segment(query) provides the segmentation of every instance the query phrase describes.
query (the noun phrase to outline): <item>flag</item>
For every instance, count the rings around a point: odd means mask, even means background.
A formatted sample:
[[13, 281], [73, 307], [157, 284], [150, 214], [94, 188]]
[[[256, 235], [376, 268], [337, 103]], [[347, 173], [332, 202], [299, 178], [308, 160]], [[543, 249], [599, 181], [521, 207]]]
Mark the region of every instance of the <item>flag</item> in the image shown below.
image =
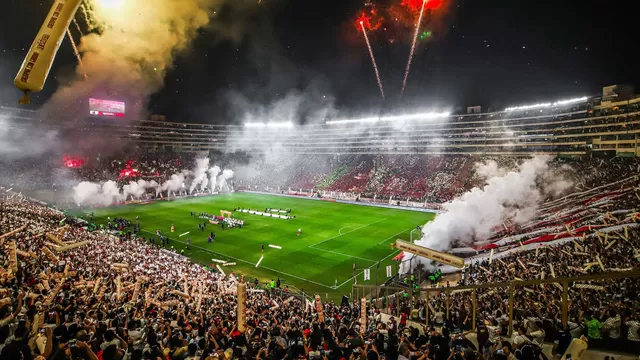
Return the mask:
[[365, 269], [364, 272], [364, 280], [366, 281], [370, 280], [370, 269]]
[[392, 275], [392, 267], [393, 266], [390, 265], [386, 266], [386, 275], [387, 277], [391, 277]]

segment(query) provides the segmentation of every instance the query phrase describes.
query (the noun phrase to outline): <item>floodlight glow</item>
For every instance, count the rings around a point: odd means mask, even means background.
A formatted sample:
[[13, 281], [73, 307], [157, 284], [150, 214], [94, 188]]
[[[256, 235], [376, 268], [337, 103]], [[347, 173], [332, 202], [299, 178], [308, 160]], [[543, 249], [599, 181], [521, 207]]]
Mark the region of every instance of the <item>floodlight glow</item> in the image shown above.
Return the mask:
[[393, 121], [414, 120], [428, 120], [440, 118], [449, 117], [451, 113], [447, 112], [438, 113], [434, 112], [429, 113], [422, 113], [406, 115], [390, 116], [380, 118], [381, 121]]
[[283, 122], [279, 123], [268, 123], [266, 124], [268, 128], [291, 128], [293, 127], [293, 123], [289, 122]]
[[246, 127], [253, 128], [262, 128], [266, 127], [266, 124], [264, 123], [244, 123], [245, 128]]
[[379, 117], [372, 117], [368, 118], [356, 119], [334, 120], [326, 121], [326, 124], [335, 124], [356, 123], [371, 123], [379, 121]]
[[518, 111], [534, 109], [541, 108], [545, 108], [578, 103], [587, 101], [589, 99], [586, 97], [581, 97], [579, 98], [575, 98], [566, 100], [562, 100], [551, 103], [544, 103], [529, 105], [513, 107], [506, 108], [504, 112]]
[[423, 113], [404, 115], [389, 116], [379, 117], [373, 117], [358, 119], [332, 120], [326, 122], [327, 125], [336, 124], [363, 123], [373, 123], [381, 121], [394, 121], [417, 120], [429, 120], [441, 118], [445, 118], [450, 116], [450, 112], [444, 112], [440, 113], [434, 112], [429, 113]]
[[292, 122], [283, 122], [275, 123], [277, 122], [263, 123], [254, 123], [248, 122], [250, 123], [245, 123], [244, 126], [250, 128], [291, 128], [294, 126]]

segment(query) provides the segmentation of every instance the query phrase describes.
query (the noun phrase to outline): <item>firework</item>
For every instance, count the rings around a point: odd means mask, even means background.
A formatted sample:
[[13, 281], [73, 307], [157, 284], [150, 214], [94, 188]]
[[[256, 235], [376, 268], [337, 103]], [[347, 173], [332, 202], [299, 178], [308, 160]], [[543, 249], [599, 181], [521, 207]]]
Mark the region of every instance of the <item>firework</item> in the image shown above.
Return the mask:
[[74, 17], [73, 22], [75, 26], [75, 27], [82, 38], [84, 35], [84, 34], [79, 25], [76, 19]]
[[418, 14], [424, 4], [426, 9], [430, 10], [439, 8], [442, 4], [442, 0], [428, 0], [425, 5], [423, 0], [403, 0], [401, 5], [406, 7], [413, 13]]
[[92, 19], [91, 15], [91, 11], [92, 11], [89, 4], [85, 2], [84, 2], [80, 5], [80, 9], [83, 15], [85, 21], [89, 31], [93, 30], [95, 26]]
[[85, 71], [84, 72], [84, 68], [81, 56], [79, 52], [76, 44], [72, 36], [71, 32], [69, 28], [67, 28], [66, 32], [71, 44], [79, 65], [79, 69], [83, 74], [83, 76], [85, 80], [87, 79], [87, 75]]
[[415, 49], [416, 44], [423, 15], [425, 6], [430, 0], [422, 0], [422, 5], [416, 26], [414, 35], [411, 48], [407, 65], [402, 85], [401, 92], [401, 97], [403, 96], [405, 89], [408, 77], [410, 70], [412, 60]]
[[382, 83], [380, 77], [378, 69], [372, 49], [368, 38], [364, 23], [364, 21], [360, 21], [360, 23], [366, 44], [368, 48], [373, 67], [380, 91], [382, 99], [385, 100], [385, 97]]

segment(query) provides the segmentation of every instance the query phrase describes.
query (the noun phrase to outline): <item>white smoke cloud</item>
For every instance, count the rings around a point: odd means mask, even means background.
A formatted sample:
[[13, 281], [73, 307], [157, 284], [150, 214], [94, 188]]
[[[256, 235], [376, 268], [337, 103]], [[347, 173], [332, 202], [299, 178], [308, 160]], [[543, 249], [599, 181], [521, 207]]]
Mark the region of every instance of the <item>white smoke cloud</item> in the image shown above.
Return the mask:
[[216, 184], [218, 176], [221, 170], [219, 166], [214, 166], [208, 170], [209, 176], [209, 186], [210, 192], [214, 192], [216, 188]]
[[230, 191], [231, 189], [227, 182], [227, 180], [231, 179], [235, 173], [231, 170], [227, 169], [226, 168], [218, 178], [218, 182], [217, 186], [220, 191]]
[[107, 206], [124, 199], [116, 182], [112, 181], [108, 181], [102, 184], [100, 184], [84, 181], [77, 185], [74, 189], [74, 200], [78, 206], [84, 206], [88, 205], [93, 206], [99, 205], [103, 206]]
[[158, 183], [152, 180], [148, 181], [141, 179], [136, 182], [131, 181], [129, 184], [123, 186], [123, 198], [125, 199], [130, 195], [137, 199], [138, 199], [149, 189], [156, 189], [160, 186]]
[[167, 191], [168, 193], [172, 193], [180, 191], [184, 187], [185, 181], [185, 175], [183, 171], [182, 173], [174, 174], [168, 180], [163, 183], [161, 187], [161, 191]]
[[[80, 183], [74, 187], [74, 201], [80, 206], [86, 206], [99, 205], [106, 206], [126, 200], [130, 197], [134, 199], [138, 199], [151, 189], [155, 190], [156, 197], [162, 192], [167, 192], [167, 196], [174, 194], [180, 194], [187, 191], [186, 183], [190, 184], [188, 187], [191, 194], [200, 184], [200, 190], [204, 190], [208, 186], [212, 189], [217, 189], [221, 191], [230, 191], [232, 190], [227, 181], [233, 177], [234, 172], [229, 169], [225, 169], [219, 177], [220, 169], [217, 165], [208, 169], [209, 159], [206, 158], [196, 160], [196, 167], [193, 171], [189, 170], [184, 170], [178, 173], [171, 175], [164, 183], [160, 184], [153, 180], [149, 181], [141, 179], [137, 181], [131, 181], [120, 189], [115, 181], [108, 181], [102, 184], [85, 181]], [[209, 173], [211, 182], [206, 174]]]
[[51, 152], [55, 147], [59, 141], [57, 131], [51, 130], [41, 129], [34, 125], [19, 119], [19, 117], [14, 117], [11, 112], [4, 109], [0, 109], [0, 155], [3, 160], [10, 159], [18, 159], [35, 156], [39, 156], [44, 153]]
[[560, 189], [564, 191], [570, 186], [569, 182], [561, 178], [555, 178], [548, 167], [549, 157], [538, 156], [521, 163], [516, 170], [506, 172], [497, 168], [495, 162], [479, 165], [478, 169], [485, 175], [489, 176], [483, 188], [475, 188], [455, 199], [443, 205], [445, 211], [423, 227], [423, 237], [415, 243], [419, 245], [440, 251], [445, 251], [451, 248], [454, 242], [460, 245], [469, 244], [475, 240], [486, 240], [506, 220], [519, 224], [525, 223], [537, 215], [537, 206], [550, 194], [556, 195]]
[[194, 178], [190, 186], [189, 193], [191, 194], [195, 188], [199, 185], [201, 185], [201, 190], [207, 187], [208, 183], [207, 172], [209, 168], [209, 158], [202, 158], [200, 159], [196, 159], [196, 168], [194, 171]]
[[503, 176], [506, 174], [507, 170], [499, 167], [498, 162], [491, 160], [481, 163], [475, 163], [475, 173], [480, 177], [486, 179]]

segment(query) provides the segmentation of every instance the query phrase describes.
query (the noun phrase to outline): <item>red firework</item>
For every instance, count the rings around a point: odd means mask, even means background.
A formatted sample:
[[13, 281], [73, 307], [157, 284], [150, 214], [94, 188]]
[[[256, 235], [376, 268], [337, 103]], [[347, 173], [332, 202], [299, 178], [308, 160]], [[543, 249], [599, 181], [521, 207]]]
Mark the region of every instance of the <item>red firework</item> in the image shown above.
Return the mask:
[[[413, 13], [419, 13], [422, 6], [423, 0], [402, 0], [401, 5], [406, 7]], [[426, 0], [425, 9], [436, 9], [440, 7], [442, 3], [442, 0]]]
[[360, 15], [357, 18], [354, 24], [358, 31], [361, 31], [363, 26], [368, 31], [375, 31], [381, 28], [383, 23], [383, 17], [379, 15], [376, 9], [371, 9], [367, 11], [362, 11]]

